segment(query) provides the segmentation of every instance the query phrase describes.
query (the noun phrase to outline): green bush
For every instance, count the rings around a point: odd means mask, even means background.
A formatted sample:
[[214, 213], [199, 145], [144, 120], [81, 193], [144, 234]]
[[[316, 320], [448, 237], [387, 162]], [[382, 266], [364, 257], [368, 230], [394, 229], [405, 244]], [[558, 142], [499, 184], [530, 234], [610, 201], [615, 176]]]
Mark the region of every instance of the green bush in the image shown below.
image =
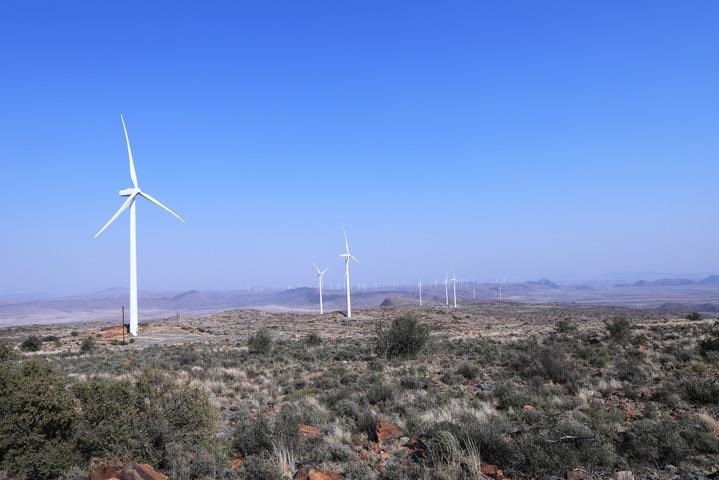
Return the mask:
[[[133, 379], [92, 379], [71, 384], [60, 372], [38, 358], [16, 362], [0, 348], [0, 470], [20, 479], [39, 480], [62, 478], [76, 478], [79, 471], [93, 458], [115, 459], [120, 458], [146, 462], [171, 474], [173, 479], [203, 478], [214, 471], [215, 446], [212, 442], [216, 424], [216, 414], [205, 392], [192, 384], [175, 382], [165, 374], [151, 371], [141, 372]], [[193, 458], [191, 469], [182, 458]]]
[[42, 340], [36, 336], [30, 336], [22, 342], [21, 347], [22, 351], [35, 352], [40, 350], [42, 344]]
[[479, 367], [476, 365], [469, 362], [464, 362], [457, 370], [457, 374], [461, 375], [466, 379], [472, 379], [476, 377], [479, 372]]
[[710, 336], [699, 341], [698, 347], [700, 352], [704, 355], [710, 352], [715, 352], [719, 351], [719, 331], [713, 331]]
[[267, 329], [263, 328], [259, 330], [247, 340], [247, 344], [250, 352], [254, 353], [265, 354], [269, 353], [272, 349], [273, 345], [273, 340]]
[[691, 379], [686, 381], [682, 384], [683, 390], [683, 396], [686, 400], [695, 404], [715, 404], [719, 403], [719, 383], [710, 378], [705, 378], [701, 379]]
[[703, 317], [703, 315], [697, 312], [691, 312], [685, 316], [686, 319], [692, 321], [697, 321], [702, 319]]
[[93, 352], [96, 346], [96, 342], [94, 337], [90, 336], [88, 336], [82, 341], [80, 349], [80, 353], [85, 354]]
[[627, 318], [623, 317], [617, 317], [609, 321], [605, 321], [604, 323], [609, 335], [609, 337], [615, 340], [623, 340], [627, 338], [633, 326], [631, 322]]
[[414, 356], [422, 349], [429, 339], [429, 328], [420, 324], [414, 316], [410, 314], [406, 314], [396, 318], [393, 322], [390, 330], [385, 330], [380, 322], [376, 322], [376, 332], [375, 349], [377, 354], [386, 357], [410, 357]]
[[46, 363], [38, 359], [33, 359], [19, 364], [12, 364], [6, 361], [0, 363], [0, 471], [4, 471], [16, 478], [27, 478], [28, 480], [56, 478], [79, 461], [79, 456], [75, 451], [73, 443], [75, 414], [74, 401], [68, 390], [68, 386], [64, 376]]
[[307, 345], [312, 346], [317, 346], [321, 345], [323, 341], [321, 336], [314, 332], [310, 333], [304, 337], [304, 341]]

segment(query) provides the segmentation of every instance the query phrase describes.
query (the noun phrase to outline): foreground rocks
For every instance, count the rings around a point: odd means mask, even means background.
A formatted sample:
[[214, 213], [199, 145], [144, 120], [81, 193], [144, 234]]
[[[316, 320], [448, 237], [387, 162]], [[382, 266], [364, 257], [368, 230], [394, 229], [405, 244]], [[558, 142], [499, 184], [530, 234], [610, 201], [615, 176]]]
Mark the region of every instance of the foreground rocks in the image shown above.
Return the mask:
[[132, 462], [126, 462], [114, 460], [112, 461], [93, 461], [91, 467], [90, 480], [169, 480], [169, 477], [156, 471], [149, 464], [139, 464]]

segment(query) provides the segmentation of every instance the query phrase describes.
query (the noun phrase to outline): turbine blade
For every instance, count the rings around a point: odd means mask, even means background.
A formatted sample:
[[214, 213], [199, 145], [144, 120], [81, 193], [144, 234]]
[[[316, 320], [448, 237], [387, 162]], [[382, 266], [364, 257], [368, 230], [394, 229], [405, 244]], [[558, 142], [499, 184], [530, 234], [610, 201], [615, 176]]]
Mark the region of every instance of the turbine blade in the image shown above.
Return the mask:
[[350, 255], [349, 254], [349, 258], [350, 258], [355, 261], [355, 262], [359, 264], [360, 263], [359, 260], [357, 260], [354, 256]]
[[134, 188], [138, 188], [138, 182], [134, 162], [131, 150], [128, 133], [125, 124], [123, 115], [121, 113], [121, 119], [125, 135], [129, 159], [130, 175]]
[[130, 205], [135, 198], [136, 194], [131, 194], [116, 212], [110, 219], [94, 236], [96, 239], [104, 230], [108, 228], [111, 223]]
[[176, 213], [163, 204], [161, 202], [150, 195], [144, 192], [140, 191], [138, 194], [174, 216], [185, 224], [185, 221]]
[[349, 249], [347, 237], [345, 228], [343, 225], [343, 233], [346, 247], [346, 251], [349, 255]]
[[320, 275], [324, 275], [325, 273], [328, 269], [329, 268], [326, 268], [320, 272]]
[[321, 272], [318, 266], [314, 263], [313, 264], [313, 265], [319, 276], [320, 273], [321, 275]]

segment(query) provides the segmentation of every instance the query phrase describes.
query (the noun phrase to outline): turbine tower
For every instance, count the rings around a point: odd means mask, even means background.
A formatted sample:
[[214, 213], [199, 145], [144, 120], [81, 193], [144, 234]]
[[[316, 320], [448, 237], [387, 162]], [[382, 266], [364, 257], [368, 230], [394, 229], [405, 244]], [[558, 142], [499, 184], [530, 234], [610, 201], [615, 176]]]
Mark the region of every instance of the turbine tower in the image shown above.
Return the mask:
[[347, 318], [351, 318], [351, 304], [350, 281], [350, 270], [349, 268], [350, 260], [353, 260], [359, 264], [359, 261], [355, 257], [351, 255], [349, 248], [346, 232], [343, 225], [343, 231], [346, 249], [344, 253], [339, 255], [345, 259], [345, 274], [346, 284], [347, 306]]
[[422, 300], [422, 281], [420, 280], [418, 285], [419, 293], [419, 303], [420, 307], [423, 305]]
[[108, 228], [110, 224], [118, 218], [121, 213], [129, 207], [130, 211], [130, 298], [129, 306], [130, 322], [130, 333], [135, 337], [138, 333], [138, 299], [137, 274], [136, 218], [136, 197], [142, 197], [166, 211], [184, 223], [185, 221], [178, 215], [148, 193], [142, 191], [139, 187], [128, 135], [123, 116], [121, 114], [121, 120], [125, 136], [127, 146], [129, 161], [130, 176], [133, 186], [119, 191], [119, 195], [127, 199], [105, 225], [95, 234], [95, 239]]
[[453, 284], [453, 290], [454, 306], [455, 310], [457, 307], [456, 286], [457, 278], [456, 280], [456, 275], [454, 269], [453, 270], [453, 276], [451, 279], [451, 280]]
[[445, 301], [447, 307], [449, 305], [448, 298], [448, 274], [446, 271], [445, 276], [444, 282], [445, 288]]
[[313, 264], [315, 269], [317, 273], [317, 277], [319, 278], [319, 288], [320, 310], [320, 314], [323, 314], [323, 277], [328, 268], [323, 269], [325, 270], [320, 270], [320, 268], [315, 264]]

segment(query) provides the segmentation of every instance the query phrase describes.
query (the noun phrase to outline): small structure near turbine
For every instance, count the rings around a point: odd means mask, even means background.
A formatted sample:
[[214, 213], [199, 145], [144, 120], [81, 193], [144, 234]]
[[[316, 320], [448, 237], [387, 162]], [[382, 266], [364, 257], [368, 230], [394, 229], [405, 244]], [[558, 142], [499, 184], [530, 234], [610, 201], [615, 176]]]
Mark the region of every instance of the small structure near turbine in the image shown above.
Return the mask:
[[346, 232], [343, 226], [343, 231], [346, 251], [339, 256], [345, 259], [345, 274], [346, 286], [347, 308], [347, 318], [351, 318], [351, 303], [350, 280], [350, 270], [349, 268], [350, 260], [353, 260], [359, 264], [359, 261], [355, 257], [351, 255], [348, 243]]
[[319, 278], [319, 290], [320, 310], [320, 314], [323, 314], [323, 277], [326, 272], [328, 268], [323, 269], [325, 270], [320, 270], [320, 268], [315, 264], [313, 264], [314, 267], [317, 273], [317, 277]]
[[121, 120], [125, 136], [128, 151], [130, 175], [133, 187], [120, 190], [119, 195], [123, 197], [127, 197], [125, 201], [117, 211], [110, 219], [95, 235], [95, 239], [110, 226], [110, 224], [117, 219], [120, 214], [129, 207], [130, 211], [130, 295], [129, 309], [130, 319], [129, 328], [130, 332], [133, 336], [137, 336], [138, 332], [138, 302], [137, 269], [136, 226], [136, 197], [142, 197], [166, 211], [184, 223], [185, 222], [181, 217], [159, 201], [147, 193], [142, 191], [139, 186], [127, 131], [123, 116], [121, 114]]

